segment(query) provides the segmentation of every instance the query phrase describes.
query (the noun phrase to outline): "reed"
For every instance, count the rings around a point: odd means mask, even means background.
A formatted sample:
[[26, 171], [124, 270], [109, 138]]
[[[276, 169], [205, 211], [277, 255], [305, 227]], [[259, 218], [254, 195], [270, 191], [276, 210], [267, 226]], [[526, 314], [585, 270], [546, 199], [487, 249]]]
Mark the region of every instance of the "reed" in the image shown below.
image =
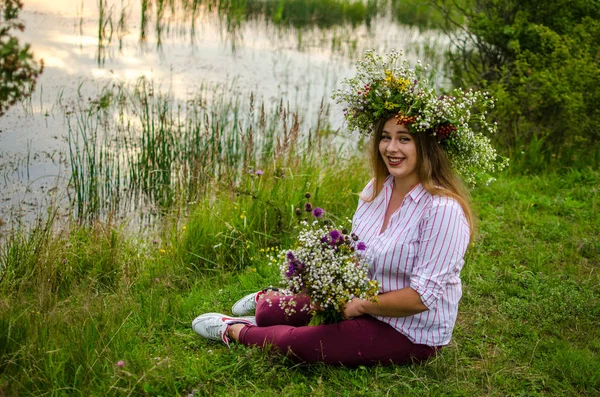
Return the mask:
[[[210, 193], [215, 184], [236, 185], [245, 173], [274, 164], [280, 167], [291, 167], [308, 158], [323, 156], [328, 147], [321, 143], [327, 131], [327, 107], [323, 102], [314, 126], [305, 125], [300, 115], [281, 100], [277, 106], [271, 107], [251, 95], [243, 99], [233, 91], [233, 86], [202, 87], [195, 96], [184, 102], [175, 99], [167, 93], [159, 92], [151, 81], [141, 78], [134, 87], [107, 87], [95, 101], [89, 101], [67, 117], [68, 122], [71, 171], [72, 201], [78, 219], [83, 222], [123, 211], [150, 206], [156, 214], [169, 212], [175, 207], [201, 199]], [[86, 103], [81, 97], [79, 103]]]
[[121, 10], [119, 15], [119, 19], [117, 25], [117, 32], [119, 43], [119, 50], [121, 51], [123, 48], [123, 39], [128, 32], [127, 30], [128, 8], [128, 2], [126, 6], [122, 0], [121, 3]]
[[[331, 46], [332, 52], [350, 58], [355, 58], [357, 53], [373, 46], [367, 42], [357, 49], [356, 29], [363, 26], [369, 31], [373, 23], [393, 23], [397, 21], [404, 25], [415, 26], [424, 29], [450, 29], [454, 27], [445, 26], [444, 16], [433, 5], [415, 1], [374, 0], [171, 0], [140, 0], [141, 6], [139, 33], [139, 41], [143, 44], [153, 37], [157, 47], [161, 47], [166, 37], [172, 34], [189, 34], [191, 41], [195, 40], [196, 29], [199, 19], [209, 17], [217, 20], [224, 40], [231, 45], [232, 51], [236, 51], [243, 39], [244, 26], [249, 22], [266, 30], [268, 36], [287, 33], [296, 38], [298, 49], [306, 49], [315, 45], [322, 46]], [[114, 5], [109, 7], [106, 0], [98, 0], [99, 19], [98, 30], [98, 63], [102, 65], [108, 47], [112, 42], [113, 26], [117, 33], [120, 48], [125, 34], [126, 14], [122, 3], [120, 14], [113, 17]], [[348, 42], [341, 45], [340, 39]]]
[[141, 0], [141, 15], [140, 36], [139, 41], [142, 43], [146, 42], [147, 38], [147, 28], [150, 9], [149, 5], [151, 5], [149, 0]]
[[98, 0], [98, 37], [97, 60], [98, 65], [103, 65], [105, 60], [106, 50], [112, 41], [113, 31], [113, 18], [112, 16], [114, 8], [112, 4], [109, 8], [106, 0]]

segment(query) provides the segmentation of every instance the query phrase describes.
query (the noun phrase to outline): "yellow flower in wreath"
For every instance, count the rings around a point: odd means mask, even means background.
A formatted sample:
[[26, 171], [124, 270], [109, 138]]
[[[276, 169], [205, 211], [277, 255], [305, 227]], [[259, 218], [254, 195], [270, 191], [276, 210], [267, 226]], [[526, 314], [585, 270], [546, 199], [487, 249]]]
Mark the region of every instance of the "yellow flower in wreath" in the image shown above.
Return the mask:
[[396, 78], [391, 70], [387, 69], [386, 71], [385, 69], [385, 81], [388, 86], [393, 89], [397, 89], [398, 90], [403, 91], [407, 89], [410, 83], [407, 79]]

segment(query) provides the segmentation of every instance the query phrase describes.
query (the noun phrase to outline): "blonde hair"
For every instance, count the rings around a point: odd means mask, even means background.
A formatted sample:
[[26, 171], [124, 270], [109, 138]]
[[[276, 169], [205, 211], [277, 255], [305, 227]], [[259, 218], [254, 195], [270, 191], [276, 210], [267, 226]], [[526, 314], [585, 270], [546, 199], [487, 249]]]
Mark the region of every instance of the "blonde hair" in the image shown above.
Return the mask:
[[[470, 239], [473, 240], [475, 233], [475, 220], [470, 205], [470, 195], [462, 181], [455, 173], [448, 158], [435, 137], [428, 133], [421, 132], [413, 135], [417, 151], [417, 172], [422, 185], [430, 194], [454, 198], [461, 206], [470, 228]], [[383, 188], [384, 183], [389, 174], [387, 167], [382, 158], [379, 151], [379, 142], [381, 141], [383, 129], [386, 122], [394, 116], [383, 118], [376, 124], [372, 140], [370, 154], [371, 167], [374, 178], [372, 193], [370, 197], [362, 197], [366, 201], [373, 201], [379, 194]]]

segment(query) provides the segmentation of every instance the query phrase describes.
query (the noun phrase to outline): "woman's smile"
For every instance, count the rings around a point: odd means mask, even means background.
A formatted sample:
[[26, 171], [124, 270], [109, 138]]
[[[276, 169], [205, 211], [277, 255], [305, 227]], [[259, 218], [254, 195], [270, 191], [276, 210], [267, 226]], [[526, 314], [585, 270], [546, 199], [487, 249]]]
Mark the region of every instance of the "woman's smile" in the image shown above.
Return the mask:
[[388, 162], [389, 166], [399, 166], [404, 160], [404, 158], [402, 157], [389, 157], [388, 155]]

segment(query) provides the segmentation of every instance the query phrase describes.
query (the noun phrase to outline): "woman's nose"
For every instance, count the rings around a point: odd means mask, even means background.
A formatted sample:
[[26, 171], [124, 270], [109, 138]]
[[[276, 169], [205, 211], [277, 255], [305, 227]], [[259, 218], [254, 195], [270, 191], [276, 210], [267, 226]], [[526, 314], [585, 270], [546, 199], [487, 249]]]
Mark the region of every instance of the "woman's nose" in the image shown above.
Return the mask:
[[398, 149], [399, 145], [399, 141], [395, 139], [391, 139], [388, 145], [388, 150], [390, 151], [394, 151]]

